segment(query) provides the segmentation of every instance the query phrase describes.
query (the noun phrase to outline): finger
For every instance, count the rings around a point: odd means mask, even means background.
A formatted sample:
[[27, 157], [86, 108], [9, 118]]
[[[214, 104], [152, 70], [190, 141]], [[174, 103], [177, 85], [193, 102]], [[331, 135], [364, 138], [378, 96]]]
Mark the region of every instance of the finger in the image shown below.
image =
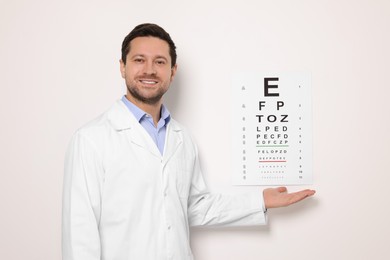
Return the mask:
[[302, 193], [308, 195], [306, 196], [311, 196], [315, 194], [316, 191], [315, 190], [307, 189], [305, 190], [299, 191]]
[[309, 196], [311, 196], [315, 194], [317, 192], [314, 190], [307, 190], [308, 197]]
[[294, 193], [292, 194], [288, 194], [290, 195], [288, 201], [288, 205], [290, 205], [298, 202], [302, 200], [308, 196], [303, 195], [300, 193]]
[[285, 187], [278, 187], [277, 190], [278, 192], [282, 193], [287, 191], [287, 188]]
[[290, 204], [292, 204], [300, 201], [310, 196], [314, 195], [315, 191], [311, 190], [302, 190], [304, 191], [299, 191], [294, 193], [290, 193]]

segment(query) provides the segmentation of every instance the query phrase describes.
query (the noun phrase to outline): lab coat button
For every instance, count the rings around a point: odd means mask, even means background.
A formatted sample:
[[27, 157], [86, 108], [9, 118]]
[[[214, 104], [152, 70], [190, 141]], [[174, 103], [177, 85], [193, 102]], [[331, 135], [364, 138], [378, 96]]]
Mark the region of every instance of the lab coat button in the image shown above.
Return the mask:
[[171, 226], [169, 224], [167, 228], [169, 231], [171, 228]]

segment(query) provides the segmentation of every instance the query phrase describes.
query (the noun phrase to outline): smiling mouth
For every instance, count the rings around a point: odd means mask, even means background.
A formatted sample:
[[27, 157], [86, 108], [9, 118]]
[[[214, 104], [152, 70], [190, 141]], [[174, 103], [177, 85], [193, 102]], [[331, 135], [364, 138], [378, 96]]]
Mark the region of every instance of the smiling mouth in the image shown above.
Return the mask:
[[155, 80], [143, 79], [144, 80], [139, 80], [142, 84], [149, 85], [151, 86], [156, 84], [159, 82]]

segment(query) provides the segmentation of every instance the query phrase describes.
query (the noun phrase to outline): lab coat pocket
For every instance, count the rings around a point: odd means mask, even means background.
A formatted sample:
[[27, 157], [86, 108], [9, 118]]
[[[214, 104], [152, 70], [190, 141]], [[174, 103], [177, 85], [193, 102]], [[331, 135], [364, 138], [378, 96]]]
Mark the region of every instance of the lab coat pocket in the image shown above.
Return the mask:
[[178, 169], [175, 171], [176, 185], [176, 189], [180, 198], [187, 200], [188, 199], [190, 184], [190, 172], [183, 169]]
[[189, 191], [191, 184], [192, 174], [193, 170], [194, 160], [193, 156], [189, 155], [188, 151], [182, 150], [178, 150], [168, 163], [167, 167], [170, 172], [171, 179], [171, 183], [175, 188], [180, 198], [187, 200], [189, 195]]

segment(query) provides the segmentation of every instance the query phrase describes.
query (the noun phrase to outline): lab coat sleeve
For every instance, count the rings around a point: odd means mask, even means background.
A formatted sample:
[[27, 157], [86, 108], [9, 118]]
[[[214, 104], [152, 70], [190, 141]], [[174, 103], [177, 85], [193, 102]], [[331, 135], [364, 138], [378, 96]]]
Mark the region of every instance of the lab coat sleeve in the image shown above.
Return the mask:
[[101, 251], [98, 225], [100, 217], [100, 181], [103, 171], [102, 163], [92, 143], [87, 140], [81, 133], [77, 132], [74, 136], [68, 148], [65, 160], [65, 166], [63, 190], [62, 236], [62, 252], [63, 260], [100, 260]]
[[205, 184], [200, 168], [197, 152], [196, 151], [196, 156], [188, 204], [188, 213], [190, 226], [221, 226], [225, 227], [252, 226], [263, 225], [267, 222], [262, 192], [260, 191], [252, 193], [233, 195], [214, 194], [209, 192]]

